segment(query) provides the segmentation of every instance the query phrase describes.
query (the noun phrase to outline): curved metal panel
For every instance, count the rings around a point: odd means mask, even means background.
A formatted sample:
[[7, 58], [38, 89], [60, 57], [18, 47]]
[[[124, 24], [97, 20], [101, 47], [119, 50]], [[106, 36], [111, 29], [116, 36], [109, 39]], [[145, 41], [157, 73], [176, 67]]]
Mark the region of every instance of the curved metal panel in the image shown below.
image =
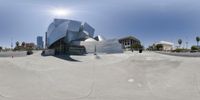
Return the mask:
[[94, 29], [86, 23], [85, 22], [83, 26], [80, 21], [69, 20], [65, 19], [55, 19], [54, 22], [49, 25], [47, 32], [47, 47], [51, 46], [53, 43], [62, 38], [65, 38], [65, 41], [69, 43], [74, 40], [81, 40], [81, 39], [83, 40], [88, 38], [89, 37], [93, 37], [94, 31]]

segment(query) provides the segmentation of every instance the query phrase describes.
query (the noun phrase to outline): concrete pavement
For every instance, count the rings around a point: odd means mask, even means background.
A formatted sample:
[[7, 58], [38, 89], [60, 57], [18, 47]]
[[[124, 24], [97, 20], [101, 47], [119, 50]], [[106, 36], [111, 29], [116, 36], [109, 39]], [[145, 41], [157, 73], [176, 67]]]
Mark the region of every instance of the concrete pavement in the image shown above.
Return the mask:
[[121, 54], [99, 54], [97, 58], [95, 55], [79, 56], [72, 56], [72, 58], [77, 60], [80, 62], [72, 62], [61, 59], [54, 57], [42, 57], [39, 52], [35, 54], [30, 56], [15, 58], [0, 58], [0, 100], [200, 100], [200, 58], [194, 58], [178, 57], [159, 54], [151, 52], [145, 52], [141, 54], [134, 52], [135, 53], [128, 52]]

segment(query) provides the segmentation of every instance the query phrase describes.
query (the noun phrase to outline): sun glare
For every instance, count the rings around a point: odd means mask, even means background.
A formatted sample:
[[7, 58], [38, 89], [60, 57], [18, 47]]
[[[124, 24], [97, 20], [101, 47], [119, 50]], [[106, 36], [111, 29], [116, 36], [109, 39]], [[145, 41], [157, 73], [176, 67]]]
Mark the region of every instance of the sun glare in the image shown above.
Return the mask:
[[67, 9], [55, 9], [52, 11], [53, 15], [60, 17], [72, 15], [70, 14], [72, 13], [71, 10]]

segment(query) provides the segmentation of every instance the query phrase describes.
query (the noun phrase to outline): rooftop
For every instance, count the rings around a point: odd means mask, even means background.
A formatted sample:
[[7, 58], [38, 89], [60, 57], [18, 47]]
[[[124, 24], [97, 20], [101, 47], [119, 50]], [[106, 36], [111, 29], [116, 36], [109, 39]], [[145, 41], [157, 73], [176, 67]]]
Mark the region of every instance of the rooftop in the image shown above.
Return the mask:
[[167, 41], [160, 41], [154, 44], [165, 44], [169, 45], [173, 45], [175, 44]]
[[141, 41], [133, 36], [128, 36], [120, 39], [119, 40], [132, 39], [137, 41]]

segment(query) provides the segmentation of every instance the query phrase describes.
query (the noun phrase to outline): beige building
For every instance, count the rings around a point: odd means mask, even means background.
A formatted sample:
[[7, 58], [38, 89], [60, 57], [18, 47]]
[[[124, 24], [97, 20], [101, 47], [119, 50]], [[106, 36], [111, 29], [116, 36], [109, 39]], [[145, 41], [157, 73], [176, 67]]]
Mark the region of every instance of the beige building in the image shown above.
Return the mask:
[[169, 42], [165, 41], [160, 41], [154, 44], [157, 45], [162, 45], [162, 50], [165, 51], [169, 51], [174, 49], [174, 43]]
[[25, 48], [28, 49], [35, 49], [36, 47], [37, 46], [33, 43], [25, 43]]

